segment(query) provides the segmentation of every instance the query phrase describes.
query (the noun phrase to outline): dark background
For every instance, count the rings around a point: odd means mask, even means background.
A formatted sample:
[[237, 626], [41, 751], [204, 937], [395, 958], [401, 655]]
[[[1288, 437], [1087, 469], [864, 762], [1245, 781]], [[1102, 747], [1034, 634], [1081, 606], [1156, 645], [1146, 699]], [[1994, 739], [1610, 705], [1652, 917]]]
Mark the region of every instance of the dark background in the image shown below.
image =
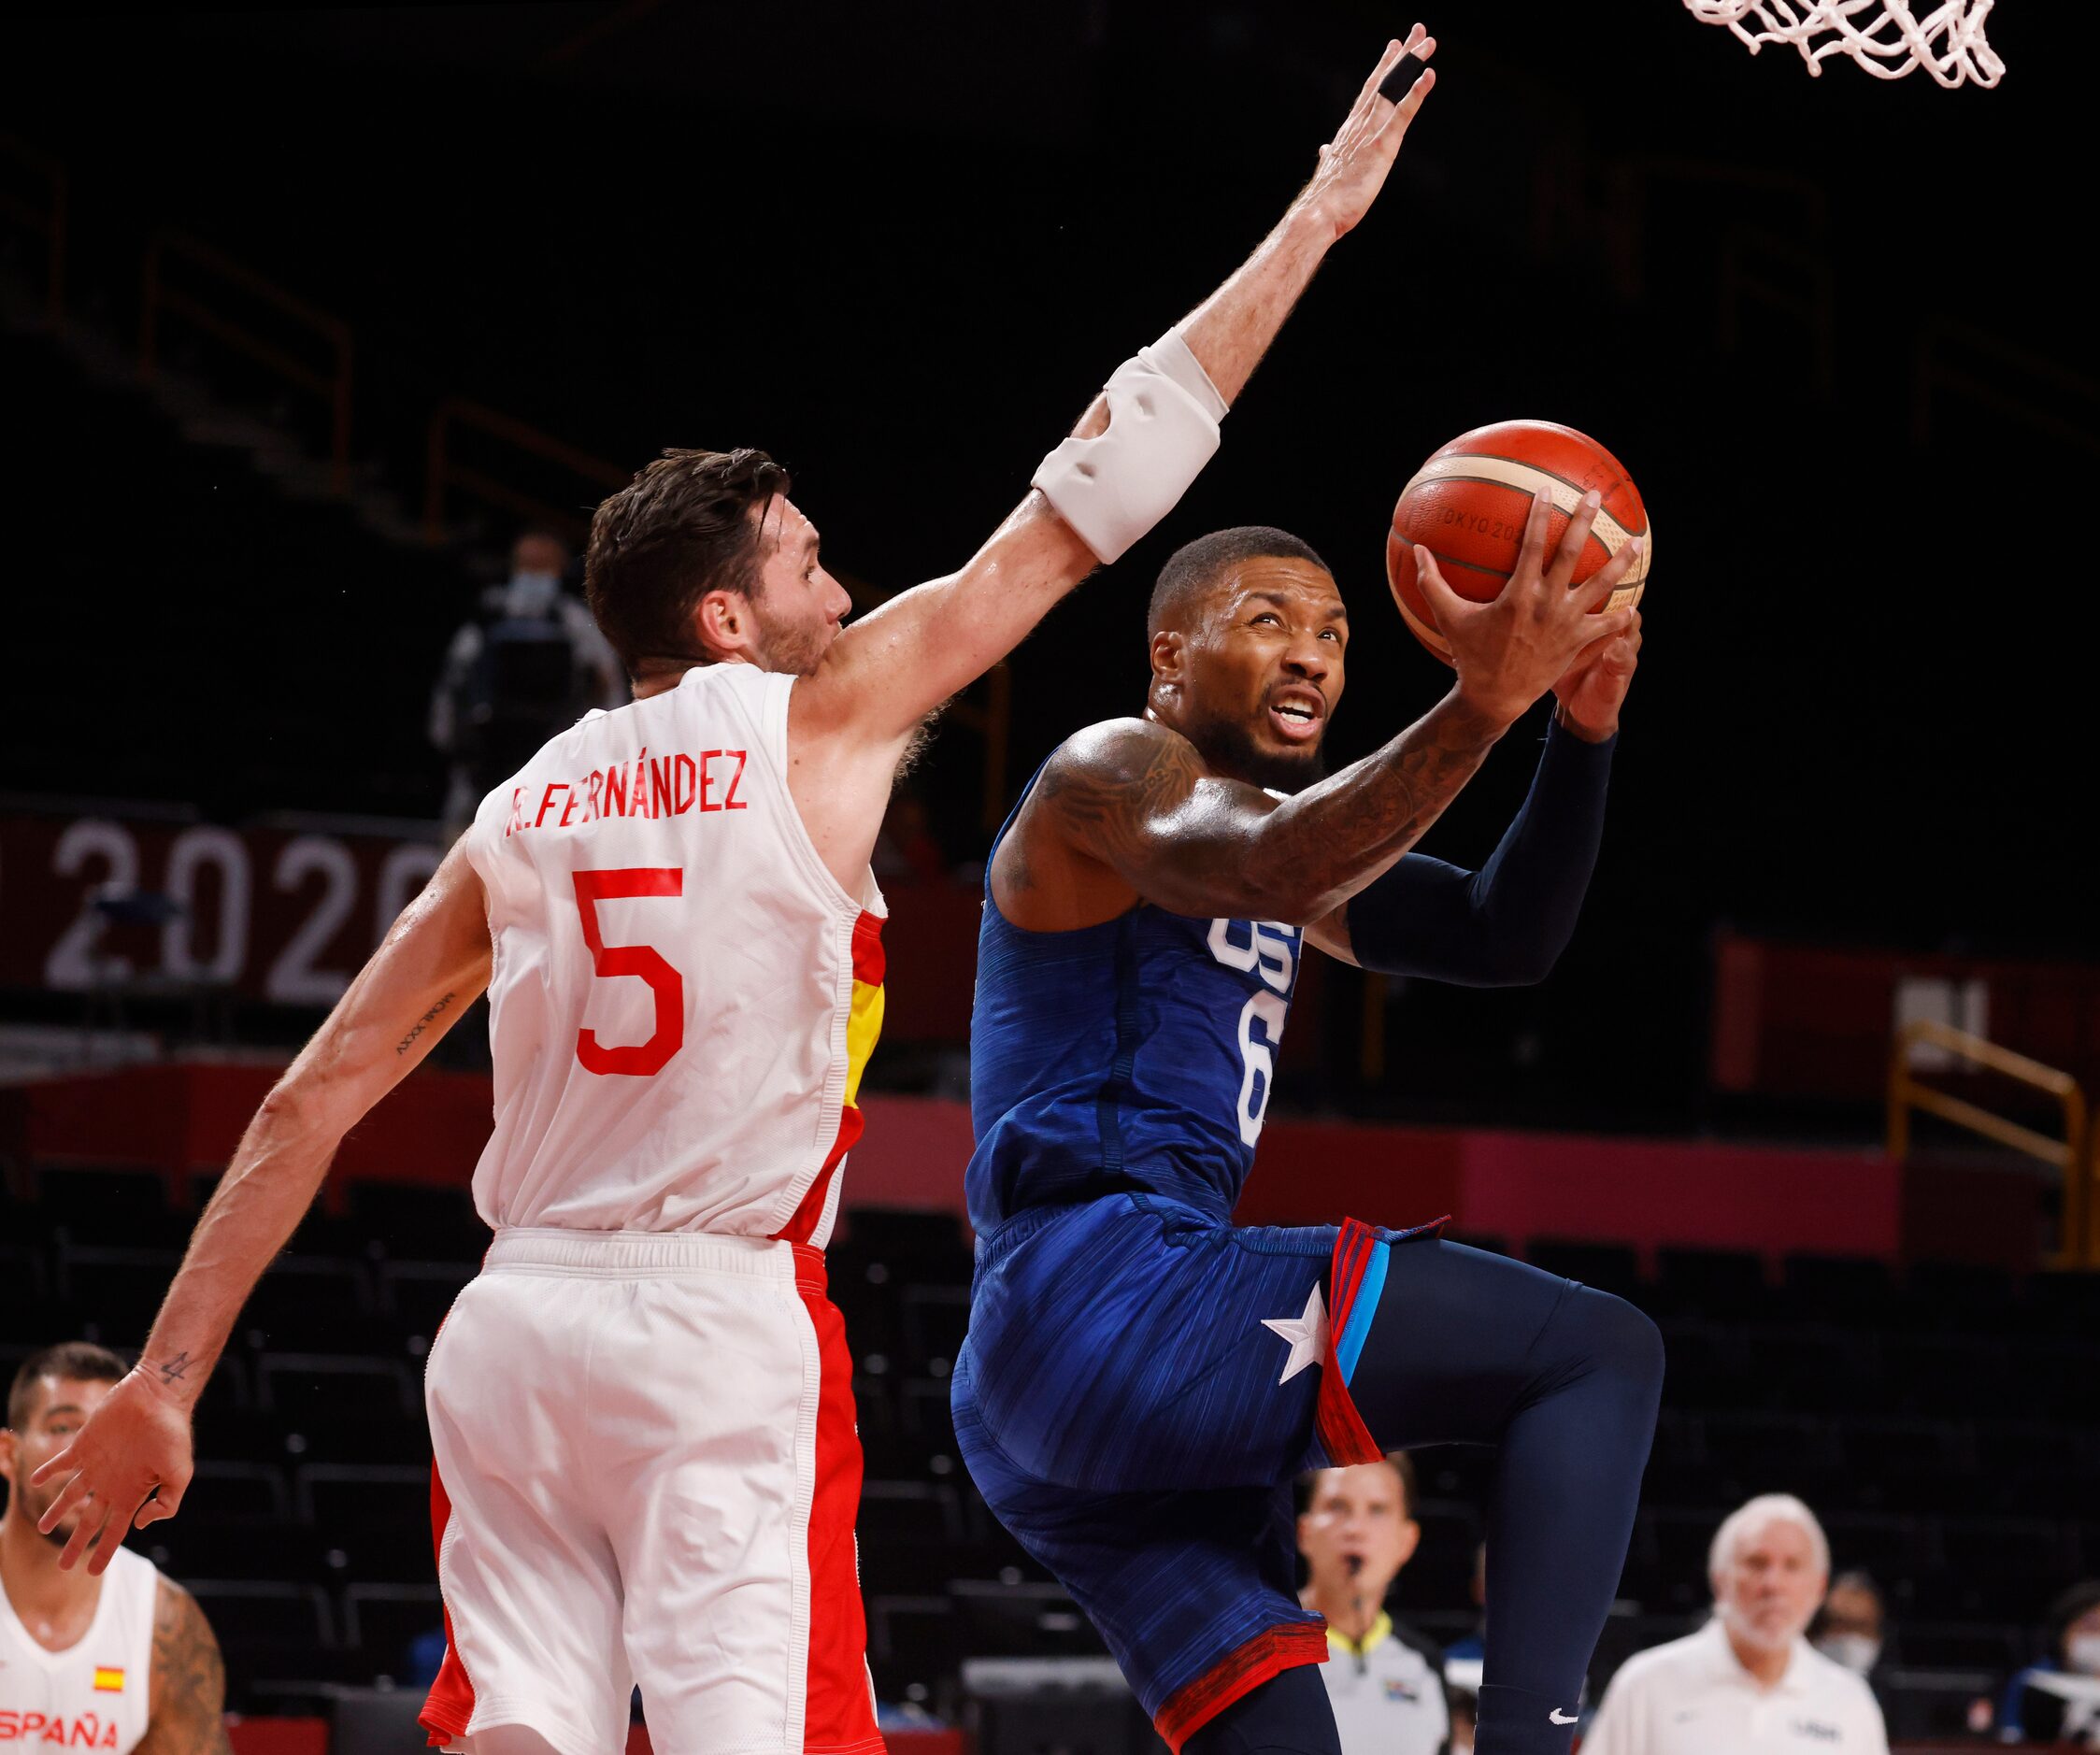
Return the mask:
[[[2079, 534], [2100, 426], [2083, 236], [2092, 221], [2091, 8], [2007, 0], [1991, 27], [2010, 71], [1996, 92], [1879, 82], [1841, 61], [1813, 80], [1789, 51], [1758, 55], [1665, 0], [1593, 7], [1473, 3], [1437, 18], [1439, 85], [1371, 218], [1339, 247], [1228, 422], [1222, 453], [1161, 531], [1062, 607], [1017, 657], [1010, 794], [1062, 735], [1141, 700], [1144, 592], [1173, 545], [1225, 522], [1279, 522], [1323, 551], [1359, 614], [1335, 756], [1359, 755], [1430, 703], [1447, 678], [1384, 608], [1381, 547], [1392, 499], [1423, 456], [1464, 428], [1521, 415], [1567, 421], [1608, 444], [1641, 485], [1660, 543], [1602, 864], [1579, 941], [1544, 989], [1486, 995], [1416, 987], [1394, 1003], [1393, 1075], [1374, 1092], [1315, 1081], [1300, 1101], [1670, 1128], [1716, 1120], [1705, 1093], [1709, 935], [1719, 923], [1846, 943], [2093, 959], [2088, 670], [2096, 621]], [[439, 396], [469, 394], [628, 467], [667, 444], [764, 445], [789, 464], [836, 566], [886, 590], [962, 563], [1115, 363], [1205, 295], [1276, 220], [1401, 14], [1364, 4], [1037, 6], [508, 6], [199, 14], [93, 11], [11, 23], [0, 74], [5, 125], [72, 174], [74, 310], [130, 346], [146, 236], [179, 225], [348, 321], [356, 335], [359, 478], [418, 498], [424, 420]], [[10, 628], [0, 790], [191, 801], [225, 819], [273, 807], [435, 815], [442, 776], [421, 736], [430, 678], [504, 526], [491, 521], [426, 553], [380, 544], [338, 507], [286, 508], [229, 454], [181, 452], [134, 402], [76, 393], [46, 348], [6, 341]], [[1488, 850], [1528, 779], [1534, 725], [1514, 734], [1426, 848], [1471, 863]], [[981, 854], [977, 743], [950, 727], [922, 780], [950, 856]], [[35, 278], [34, 245], [7, 234], [14, 269]]]

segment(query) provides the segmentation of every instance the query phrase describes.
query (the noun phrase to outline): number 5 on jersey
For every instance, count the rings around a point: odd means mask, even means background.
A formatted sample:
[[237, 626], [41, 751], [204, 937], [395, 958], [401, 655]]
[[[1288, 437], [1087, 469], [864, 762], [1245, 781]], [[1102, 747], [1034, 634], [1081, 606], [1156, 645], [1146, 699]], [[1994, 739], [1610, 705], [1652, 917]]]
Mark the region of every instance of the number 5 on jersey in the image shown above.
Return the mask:
[[647, 945], [606, 945], [603, 940], [595, 905], [602, 900], [682, 896], [682, 871], [678, 868], [627, 868], [613, 870], [576, 871], [572, 876], [584, 938], [592, 955], [594, 974], [598, 978], [635, 977], [647, 983], [654, 1001], [654, 1032], [639, 1045], [607, 1047], [589, 1027], [579, 1030], [577, 1057], [587, 1071], [601, 1075], [651, 1076], [662, 1070], [683, 1046], [683, 977], [655, 949]]

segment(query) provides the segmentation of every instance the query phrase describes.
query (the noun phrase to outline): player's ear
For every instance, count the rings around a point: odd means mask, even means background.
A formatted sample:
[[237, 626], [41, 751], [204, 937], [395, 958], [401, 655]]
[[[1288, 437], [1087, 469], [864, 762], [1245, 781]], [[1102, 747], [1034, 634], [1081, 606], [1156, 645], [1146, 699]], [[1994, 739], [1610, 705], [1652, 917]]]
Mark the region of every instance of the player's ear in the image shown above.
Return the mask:
[[1182, 682], [1186, 658], [1186, 638], [1179, 630], [1161, 629], [1152, 635], [1150, 644], [1150, 657], [1155, 686], [1170, 688], [1178, 692]]
[[702, 649], [718, 662], [727, 656], [750, 649], [755, 628], [750, 603], [743, 593], [719, 588], [705, 593], [694, 610], [694, 625]]
[[19, 1452], [19, 1436], [11, 1428], [0, 1427], [0, 1479], [7, 1483], [11, 1493], [16, 1491], [16, 1462]]

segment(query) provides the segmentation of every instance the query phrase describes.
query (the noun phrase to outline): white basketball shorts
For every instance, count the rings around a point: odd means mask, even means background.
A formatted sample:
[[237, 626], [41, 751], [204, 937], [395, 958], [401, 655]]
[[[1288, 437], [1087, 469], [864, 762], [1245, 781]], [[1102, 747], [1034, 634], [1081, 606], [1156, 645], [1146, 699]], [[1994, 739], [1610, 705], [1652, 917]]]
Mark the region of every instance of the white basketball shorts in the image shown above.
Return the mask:
[[617, 1755], [625, 1748], [631, 1691], [638, 1680], [654, 1748], [671, 1755], [879, 1755], [852, 1526], [863, 1474], [842, 1320], [825, 1294], [822, 1255], [807, 1246], [731, 1235], [513, 1230], [498, 1233], [480, 1276], [464, 1291], [433, 1346], [425, 1380], [434, 1452], [433, 1513], [449, 1651], [421, 1717], [434, 1745], [473, 1750], [477, 1732], [524, 1724], [565, 1755]]

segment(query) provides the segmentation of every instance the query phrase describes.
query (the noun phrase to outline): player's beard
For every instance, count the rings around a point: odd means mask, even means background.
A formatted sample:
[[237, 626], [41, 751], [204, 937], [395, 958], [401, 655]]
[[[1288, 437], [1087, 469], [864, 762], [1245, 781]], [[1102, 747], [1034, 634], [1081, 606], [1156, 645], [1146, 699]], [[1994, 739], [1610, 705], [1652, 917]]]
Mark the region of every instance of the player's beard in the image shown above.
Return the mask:
[[1293, 795], [1326, 777], [1322, 740], [1300, 749], [1280, 749], [1262, 744], [1247, 721], [1219, 717], [1199, 721], [1184, 731], [1212, 770], [1275, 792]]
[[824, 634], [828, 623], [811, 629], [770, 625], [759, 611], [761, 639], [759, 652], [761, 667], [770, 673], [809, 676], [817, 670], [829, 643]]

